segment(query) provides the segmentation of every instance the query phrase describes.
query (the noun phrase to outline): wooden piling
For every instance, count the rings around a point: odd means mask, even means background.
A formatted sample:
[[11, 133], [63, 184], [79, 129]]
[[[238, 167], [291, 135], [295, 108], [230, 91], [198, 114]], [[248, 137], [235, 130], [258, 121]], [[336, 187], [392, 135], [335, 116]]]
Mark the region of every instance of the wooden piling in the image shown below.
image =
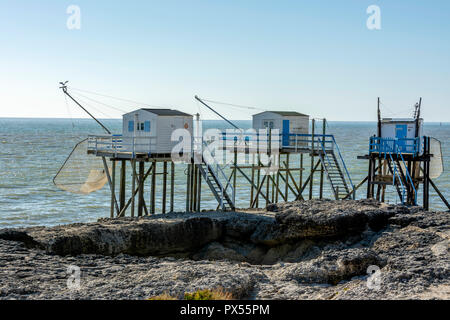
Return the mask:
[[277, 188], [275, 199], [275, 203], [278, 203], [279, 195], [279, 191], [278, 193], [279, 187], [280, 172], [281, 164], [281, 156], [282, 155], [278, 154], [278, 168], [276, 176], [276, 190]]
[[[322, 163], [321, 164], [320, 177], [319, 196], [320, 199], [323, 199], [323, 194], [324, 176], [324, 167]], [[323, 144], [325, 140], [326, 130], [326, 120], [324, 117], [323, 122], [322, 132], [323, 136], [322, 138], [322, 142]], [[325, 150], [325, 146], [324, 144], [324, 148]], [[320, 148], [319, 151], [320, 153]], [[325, 157], [325, 154], [324, 155]]]
[[290, 160], [289, 153], [287, 153], [286, 156], [285, 168], [286, 168], [285, 186], [285, 198], [287, 202], [289, 198], [289, 162]]
[[171, 163], [171, 174], [170, 199], [170, 212], [174, 212], [174, 192], [175, 174], [175, 164], [172, 160]]
[[191, 211], [194, 212], [196, 211], [197, 205], [197, 194], [198, 190], [197, 186], [198, 178], [197, 179], [198, 173], [198, 169], [197, 165], [194, 164], [193, 166], [192, 181], [192, 190], [191, 207]]
[[155, 214], [156, 202], [155, 204], [156, 196], [155, 198], [156, 192], [156, 180], [157, 166], [157, 162], [155, 159], [153, 162], [153, 167], [151, 179], [151, 195], [150, 210], [150, 214]]
[[[257, 171], [257, 186], [258, 190], [260, 189], [261, 176], [260, 157], [259, 152], [257, 155], [258, 162]], [[259, 206], [259, 191], [258, 192], [257, 190], [253, 204], [251, 207], [253, 208], [254, 207], [258, 208]]]
[[234, 191], [232, 196], [233, 198], [232, 200], [234, 204], [236, 200], [235, 196], [236, 194], [237, 178], [237, 173], [236, 175], [237, 167], [237, 148], [235, 145], [234, 152], [234, 160], [233, 177], [233, 189]]
[[135, 207], [135, 199], [136, 181], [136, 159], [132, 159], [131, 161], [132, 167], [132, 189], [131, 208], [131, 217], [134, 217]]
[[249, 205], [250, 209], [252, 206], [254, 195], [254, 188], [255, 170], [255, 164], [254, 166], [255, 160], [255, 154], [252, 154], [252, 158], [251, 173], [251, 184], [250, 201], [250, 207]]
[[314, 152], [315, 148], [314, 144], [315, 132], [315, 119], [312, 119], [312, 123], [311, 150], [311, 155], [310, 153], [311, 161], [311, 169], [309, 185], [309, 200], [311, 200], [313, 196], [313, 191], [314, 171]]
[[138, 217], [144, 216], [143, 215], [143, 211], [144, 203], [143, 205], [144, 200], [143, 198], [144, 194], [143, 190], [144, 180], [143, 182], [144, 172], [144, 168], [145, 164], [143, 161], [139, 161], [139, 165], [138, 180], [139, 189], [138, 196]]
[[193, 166], [189, 163], [187, 164], [186, 173], [187, 173], [186, 176], [187, 179], [186, 184], [186, 207], [185, 211], [188, 212], [190, 212], [190, 196], [191, 178], [191, 166]]
[[166, 209], [167, 191], [167, 161], [164, 161], [163, 164], [163, 191], [162, 208], [162, 212], [163, 214], [166, 213]]
[[300, 157], [299, 174], [299, 186], [302, 186], [303, 182], [303, 170], [304, 170], [303, 166], [303, 162], [304, 158], [303, 157], [303, 153], [300, 153]]
[[199, 170], [198, 171], [198, 179], [197, 186], [198, 190], [197, 191], [197, 203], [196, 212], [200, 212], [201, 208], [201, 191], [202, 176]]
[[114, 214], [115, 212], [114, 208], [115, 204], [115, 183], [116, 165], [116, 161], [114, 160], [112, 160], [112, 168], [111, 187], [111, 204], [110, 217], [113, 218], [114, 218]]
[[119, 200], [120, 204], [120, 212], [125, 207], [126, 189], [126, 167], [127, 163], [126, 160], [121, 160], [120, 182]]

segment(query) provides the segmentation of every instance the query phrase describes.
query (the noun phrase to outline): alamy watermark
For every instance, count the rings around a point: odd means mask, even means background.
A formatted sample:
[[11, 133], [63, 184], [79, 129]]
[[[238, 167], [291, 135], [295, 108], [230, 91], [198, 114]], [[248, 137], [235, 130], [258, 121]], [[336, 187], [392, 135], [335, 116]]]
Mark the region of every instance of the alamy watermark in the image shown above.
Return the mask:
[[282, 137], [278, 129], [274, 129], [270, 130], [264, 129], [257, 130], [253, 129], [244, 130], [236, 129], [228, 129], [224, 131], [217, 129], [208, 129], [202, 134], [196, 134], [192, 137], [191, 132], [185, 129], [177, 129], [172, 132], [171, 141], [178, 142], [173, 148], [171, 154], [172, 161], [176, 163], [191, 163], [191, 158], [195, 164], [222, 165], [227, 165], [235, 162], [239, 165], [262, 165], [263, 173], [271, 175], [277, 172], [279, 165], [280, 137]]
[[67, 7], [66, 12], [69, 16], [66, 21], [66, 25], [69, 30], [80, 30], [81, 28], [81, 10], [79, 6], [75, 5], [71, 5]]
[[381, 10], [379, 6], [375, 5], [371, 5], [367, 8], [366, 13], [371, 16], [369, 16], [366, 22], [366, 25], [369, 30], [381, 30]]
[[369, 276], [367, 280], [366, 284], [369, 289], [376, 290], [380, 290], [381, 288], [381, 270], [378, 266], [374, 265], [372, 265], [367, 268], [367, 273]]
[[80, 290], [81, 286], [81, 272], [80, 267], [72, 265], [67, 268], [67, 274], [68, 276], [66, 284], [67, 284], [67, 288], [71, 291], [75, 291]]

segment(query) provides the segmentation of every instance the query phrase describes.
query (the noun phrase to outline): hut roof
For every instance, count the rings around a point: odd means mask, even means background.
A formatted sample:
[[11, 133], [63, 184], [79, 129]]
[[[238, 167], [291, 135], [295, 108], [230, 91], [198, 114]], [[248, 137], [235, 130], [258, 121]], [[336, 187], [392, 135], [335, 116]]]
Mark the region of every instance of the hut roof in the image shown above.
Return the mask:
[[309, 115], [308, 115], [294, 111], [264, 111], [266, 112], [262, 112], [255, 115], [258, 115], [267, 112], [269, 112], [277, 114], [283, 116], [298, 116], [309, 117]]
[[193, 116], [191, 115], [177, 110], [167, 109], [155, 109], [143, 108], [141, 109], [152, 113], [153, 113], [157, 115], [164, 116]]

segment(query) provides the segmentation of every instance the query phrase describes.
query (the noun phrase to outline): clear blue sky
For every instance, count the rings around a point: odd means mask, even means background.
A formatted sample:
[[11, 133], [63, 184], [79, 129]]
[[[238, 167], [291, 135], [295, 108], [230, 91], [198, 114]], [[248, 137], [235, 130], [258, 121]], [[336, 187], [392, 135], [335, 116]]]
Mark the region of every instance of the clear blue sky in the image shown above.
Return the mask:
[[[382, 97], [384, 115], [410, 116], [413, 104], [423, 96], [423, 115], [426, 121], [450, 121], [450, 1], [374, 0], [284, 1], [240, 0], [178, 1], [26, 0], [0, 0], [0, 117], [71, 117], [85, 116], [72, 105], [68, 111], [58, 85], [58, 81], [67, 80], [75, 87], [194, 113], [200, 108], [193, 97], [197, 95], [214, 100], [259, 107], [263, 109], [296, 110], [318, 117], [345, 121], [376, 120], [376, 97]], [[366, 28], [367, 7], [373, 3], [381, 8], [381, 30], [371, 31]], [[67, 30], [67, 7], [73, 4], [81, 8], [81, 30]], [[252, 111], [219, 106], [218, 110], [233, 119], [250, 119]], [[133, 110], [136, 106], [116, 101], [120, 109]], [[120, 117], [120, 112], [104, 109], [113, 117]], [[205, 118], [211, 115], [201, 108]], [[100, 100], [114, 105], [112, 100]]]

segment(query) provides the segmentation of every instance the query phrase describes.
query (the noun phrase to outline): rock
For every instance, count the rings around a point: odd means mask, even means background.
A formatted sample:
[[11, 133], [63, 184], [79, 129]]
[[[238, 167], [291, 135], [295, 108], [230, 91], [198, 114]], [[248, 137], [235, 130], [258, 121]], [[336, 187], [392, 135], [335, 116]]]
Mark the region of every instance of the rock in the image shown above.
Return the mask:
[[107, 220], [100, 223], [67, 226], [44, 229], [30, 233], [31, 238], [49, 253], [61, 255], [96, 254], [107, 255], [115, 255], [121, 253], [144, 256], [153, 255], [157, 256], [171, 254], [191, 252], [212, 241], [219, 239], [223, 232], [223, 221], [206, 217], [188, 217], [174, 216], [167, 219], [157, 218], [145, 218], [133, 220], [122, 219], [114, 220]]
[[367, 275], [367, 268], [372, 265], [376, 265], [381, 268], [385, 263], [373, 251], [365, 249], [349, 249], [347, 250], [328, 252], [324, 252], [317, 258], [301, 264], [291, 264], [282, 271], [278, 273], [277, 278], [283, 281], [289, 281], [294, 280], [300, 283], [321, 283], [336, 284], [343, 280], [348, 280], [355, 276]]
[[[184, 292], [220, 288], [232, 293], [235, 298], [260, 299], [449, 299], [450, 271], [449, 243], [450, 239], [450, 212], [424, 212], [416, 208], [381, 204], [373, 200], [349, 201], [314, 200], [270, 205], [266, 210], [255, 213], [237, 212], [207, 212], [187, 214], [171, 214], [139, 218], [102, 219], [95, 223], [75, 224], [50, 228], [40, 227], [0, 230], [0, 299], [144, 299], [164, 293], [182, 297]], [[68, 266], [79, 266], [81, 273], [81, 287], [76, 290], [67, 287]], [[368, 272], [370, 265], [379, 268], [379, 287], [371, 287]]]

